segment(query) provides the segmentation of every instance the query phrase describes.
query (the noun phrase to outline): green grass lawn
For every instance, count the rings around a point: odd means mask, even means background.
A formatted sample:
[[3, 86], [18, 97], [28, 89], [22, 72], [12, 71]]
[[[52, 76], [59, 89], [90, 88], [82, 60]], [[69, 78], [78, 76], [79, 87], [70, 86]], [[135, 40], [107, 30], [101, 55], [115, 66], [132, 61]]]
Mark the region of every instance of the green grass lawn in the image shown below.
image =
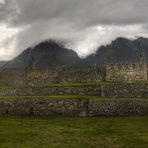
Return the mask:
[[72, 117], [43, 117], [13, 116], [0, 116], [0, 148], [119, 148], [148, 148], [148, 116], [122, 117], [92, 117], [88, 118]]

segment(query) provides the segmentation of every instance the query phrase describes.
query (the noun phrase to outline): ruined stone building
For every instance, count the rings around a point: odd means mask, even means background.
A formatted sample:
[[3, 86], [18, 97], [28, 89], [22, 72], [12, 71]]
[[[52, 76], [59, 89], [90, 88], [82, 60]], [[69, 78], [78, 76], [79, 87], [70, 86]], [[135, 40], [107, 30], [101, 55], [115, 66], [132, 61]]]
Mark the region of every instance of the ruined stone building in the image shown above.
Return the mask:
[[23, 85], [46, 84], [67, 83], [73, 83], [94, 82], [98, 82], [102, 81], [113, 82], [144, 82], [148, 81], [147, 63], [146, 63], [144, 55], [139, 55], [137, 59], [133, 62], [117, 62], [112, 60], [108, 60], [103, 68], [99, 70], [100, 69], [95, 66], [89, 67], [83, 66], [85, 67], [67, 67], [61, 66], [59, 67], [55, 66], [44, 69], [38, 69], [36, 65], [36, 61], [35, 57], [32, 57], [27, 66], [25, 69], [6, 69], [0, 72], [0, 84]]
[[36, 63], [36, 58], [33, 56], [28, 63], [25, 73], [24, 72], [25, 78], [25, 82], [28, 84], [48, 84], [65, 83], [75, 83], [92, 82], [100, 82], [102, 79], [101, 75], [98, 74], [95, 66], [87, 66], [89, 67], [83, 66], [85, 67], [79, 66], [71, 66], [73, 67], [67, 66], [49, 66], [48, 68], [44, 69], [44, 68], [42, 69], [38, 68]]
[[145, 58], [146, 57], [142, 54], [140, 55], [139, 55], [135, 62], [116, 62], [112, 60], [111, 59], [107, 61], [106, 66], [106, 81], [111, 82], [146, 82], [148, 80], [147, 71], [147, 64]]

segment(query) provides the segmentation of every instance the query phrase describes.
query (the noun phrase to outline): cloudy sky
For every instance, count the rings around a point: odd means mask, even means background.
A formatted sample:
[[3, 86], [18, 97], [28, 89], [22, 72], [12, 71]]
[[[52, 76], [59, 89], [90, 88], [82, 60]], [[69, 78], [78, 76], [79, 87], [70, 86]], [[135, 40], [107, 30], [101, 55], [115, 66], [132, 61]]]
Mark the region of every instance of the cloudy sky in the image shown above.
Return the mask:
[[73, 49], [82, 57], [83, 57], [96, 51], [97, 47], [108, 44], [113, 40], [118, 37], [122, 37], [133, 38], [140, 36], [148, 37], [148, 0], [0, 0], [0, 60], [6, 60], [11, 59], [14, 57], [26, 48], [30, 46], [32, 47], [42, 41], [46, 39], [53, 39], [63, 43], [67, 47]]

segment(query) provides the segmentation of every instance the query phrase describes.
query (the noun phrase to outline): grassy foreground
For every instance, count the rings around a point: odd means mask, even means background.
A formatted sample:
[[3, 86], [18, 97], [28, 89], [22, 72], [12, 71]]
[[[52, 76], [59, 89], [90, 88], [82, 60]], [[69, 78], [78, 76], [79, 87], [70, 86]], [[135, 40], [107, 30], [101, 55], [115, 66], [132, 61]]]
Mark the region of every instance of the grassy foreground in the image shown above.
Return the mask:
[[93, 117], [89, 118], [71, 117], [38, 117], [16, 116], [0, 116], [0, 148], [119, 148], [148, 148], [148, 116], [124, 117], [97, 117], [99, 118]]

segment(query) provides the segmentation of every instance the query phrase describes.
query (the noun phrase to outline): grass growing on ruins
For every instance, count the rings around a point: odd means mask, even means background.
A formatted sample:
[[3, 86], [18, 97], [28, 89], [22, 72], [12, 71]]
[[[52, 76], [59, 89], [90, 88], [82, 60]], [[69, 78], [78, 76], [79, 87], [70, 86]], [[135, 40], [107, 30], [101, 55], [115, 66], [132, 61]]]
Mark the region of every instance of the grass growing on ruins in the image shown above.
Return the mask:
[[130, 83], [122, 82], [124, 83], [107, 82], [103, 81], [105, 82], [94, 82], [80, 83], [69, 83], [65, 84], [67, 83], [63, 84], [65, 83], [61, 84], [63, 83], [55, 84], [43, 84], [31, 86], [32, 87], [74, 87], [89, 86], [104, 85], [109, 85], [122, 84], [126, 85], [131, 84], [143, 84], [147, 85], [148, 83], [148, 82], [142, 82], [138, 83], [140, 82], [134, 83]]
[[50, 84], [38, 84], [34, 85], [36, 84], [32, 85], [28, 85], [20, 86], [6, 85], [0, 85], [0, 88], [19, 88], [34, 87], [32, 88], [37, 87], [72, 87], [87, 86], [99, 85], [103, 84], [101, 85], [105, 84], [103, 85], [107, 84], [105, 85], [110, 84], [114, 84], [116, 83], [104, 82], [87, 82], [85, 83], [64, 83]]
[[123, 84], [127, 85], [130, 84], [143, 84], [148, 85], [148, 82], [144, 82], [130, 83], [125, 82], [121, 83], [109, 82], [101, 81], [103, 82], [94, 82], [78, 83], [65, 83], [49, 84], [40, 84], [32, 85], [18, 86], [14, 85], [16, 86], [12, 85], [0, 85], [0, 89], [7, 88], [25, 88], [29, 87], [36, 88], [40, 87], [38, 88], [43, 87], [75, 87], [88, 86], [103, 85], [108, 85]]
[[1, 101], [3, 99], [7, 99], [5, 100], [10, 99], [64, 99], [62, 98], [69, 99], [85, 99], [100, 100], [148, 100], [148, 98], [104, 98], [96, 96], [88, 95], [44, 95], [40, 96], [0, 96]]
[[[88, 82], [84, 83], [64, 83], [50, 84], [39, 84], [29, 85], [19, 86], [13, 85], [15, 86], [11, 85], [0, 85], [0, 88], [19, 88], [34, 87], [32, 88], [37, 87], [75, 87], [84, 86], [88, 86], [103, 85], [108, 85], [115, 84], [119, 84], [121, 83], [106, 82]], [[126, 84], [125, 82], [124, 84]]]
[[17, 116], [0, 116], [0, 147], [3, 148], [100, 148], [123, 148], [148, 148], [148, 116], [122, 117], [91, 117], [87, 118], [73, 117], [39, 117]]
[[105, 84], [103, 85], [107, 84], [105, 85], [110, 84], [114, 84], [116, 83], [102, 82], [89, 82], [85, 83], [74, 83], [60, 84], [53, 84], [39, 85], [34, 86], [37, 87], [41, 87], [39, 86], [46, 87], [73, 87], [84, 86], [88, 86], [99, 85], [103, 84], [101, 85]]

